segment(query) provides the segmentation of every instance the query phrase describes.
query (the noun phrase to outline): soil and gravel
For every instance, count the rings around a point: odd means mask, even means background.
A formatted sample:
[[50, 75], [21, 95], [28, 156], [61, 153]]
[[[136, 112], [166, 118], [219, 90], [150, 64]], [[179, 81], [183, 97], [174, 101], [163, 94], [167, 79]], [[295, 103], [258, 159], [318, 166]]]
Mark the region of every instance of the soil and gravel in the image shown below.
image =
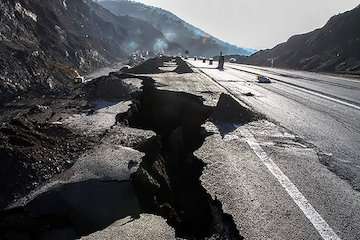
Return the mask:
[[38, 91], [44, 94], [51, 91], [63, 91], [71, 88], [72, 80], [80, 74], [87, 74], [94, 70], [125, 59], [130, 54], [139, 50], [148, 50], [150, 54], [155, 54], [158, 50], [159, 42], [167, 46], [167, 51], [182, 52], [182, 47], [176, 43], [169, 42], [161, 32], [148, 23], [139, 19], [128, 16], [116, 16], [92, 0], [72, 1], [12, 0], [1, 0], [0, 8], [0, 102], [9, 101], [20, 95], [25, 94], [30, 91]]
[[28, 94], [11, 102], [3, 104], [0, 108], [0, 157], [2, 166], [0, 170], [0, 208], [4, 208], [15, 200], [21, 198], [72, 166], [77, 158], [82, 154], [97, 145], [105, 133], [97, 133], [89, 134], [68, 125], [66, 120], [75, 114], [91, 115], [98, 106], [96, 100], [108, 101], [106, 100], [119, 101], [129, 98], [134, 89], [131, 85], [117, 80], [110, 76], [106, 78], [102, 77], [74, 89], [71, 94], [54, 94], [43, 96]]
[[90, 148], [98, 141], [97, 137], [85, 136], [78, 132], [63, 126], [60, 121], [67, 115], [76, 112], [87, 111], [90, 107], [86, 101], [78, 99], [72, 99], [72, 97], [62, 98], [53, 97], [49, 98], [30, 97], [10, 103], [2, 107], [0, 111], [1, 120], [0, 131], [0, 157], [2, 166], [0, 170], [0, 208], [4, 207], [16, 199], [23, 196], [61, 172], [73, 165], [75, 159], [83, 152]]

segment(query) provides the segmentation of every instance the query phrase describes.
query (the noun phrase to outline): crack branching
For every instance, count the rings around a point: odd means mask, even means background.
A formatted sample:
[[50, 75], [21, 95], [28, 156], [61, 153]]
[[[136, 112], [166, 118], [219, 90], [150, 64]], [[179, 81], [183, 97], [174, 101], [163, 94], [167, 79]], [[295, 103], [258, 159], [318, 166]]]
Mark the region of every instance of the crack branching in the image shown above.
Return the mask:
[[[96, 179], [80, 182], [63, 184], [50, 188], [22, 206], [15, 208], [0, 211], [0, 239], [53, 239], [52, 235], [64, 239], [77, 239], [81, 237], [103, 229], [120, 219], [130, 216], [134, 219], [139, 218], [145, 212], [158, 215], [166, 218], [168, 223], [174, 227], [177, 237], [188, 239], [242, 239], [231, 216], [223, 212], [221, 203], [209, 195], [202, 185], [200, 179], [204, 166], [204, 162], [194, 156], [194, 151], [201, 147], [209, 133], [201, 126], [209, 117], [216, 124], [224, 135], [230, 128], [220, 128], [224, 122], [239, 123], [245, 119], [250, 119], [254, 117], [250, 112], [241, 108], [230, 96], [222, 95], [216, 108], [203, 105], [204, 100], [200, 97], [186, 93], [159, 90], [155, 88], [154, 80], [148, 77], [135, 76], [127, 74], [118, 75], [112, 74], [119, 80], [126, 78], [140, 78], [143, 82], [142, 90], [119, 96], [133, 97], [132, 105], [129, 111], [116, 117], [116, 122], [128, 124], [132, 127], [154, 131], [157, 135], [138, 146], [138, 150], [146, 153], [138, 169], [131, 177], [130, 181], [117, 181], [109, 179]], [[115, 90], [113, 96], [118, 96]], [[119, 82], [116, 86], [122, 86]], [[237, 117], [233, 117], [234, 111]]]
[[125, 122], [132, 127], [156, 131], [157, 136], [149, 141], [147, 146], [144, 150], [146, 154], [137, 172], [131, 177], [141, 206], [145, 212], [160, 215], [167, 219], [168, 223], [176, 230], [177, 237], [189, 239], [242, 239], [231, 216], [224, 213], [220, 202], [212, 199], [202, 185], [200, 179], [204, 166], [204, 162], [194, 156], [194, 151], [200, 147], [209, 133], [200, 126], [214, 113], [214, 108], [203, 104], [204, 100], [200, 97], [182, 92], [175, 92], [155, 89], [152, 79], [143, 77], [143, 92], [133, 103], [127, 114], [123, 114], [116, 119], [120, 122]]

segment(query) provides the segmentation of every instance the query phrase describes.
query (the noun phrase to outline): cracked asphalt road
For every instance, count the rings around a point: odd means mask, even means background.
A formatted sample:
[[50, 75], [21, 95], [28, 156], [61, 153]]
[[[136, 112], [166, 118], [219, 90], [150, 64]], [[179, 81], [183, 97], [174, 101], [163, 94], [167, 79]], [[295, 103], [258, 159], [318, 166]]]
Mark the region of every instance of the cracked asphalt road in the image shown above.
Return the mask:
[[[193, 154], [207, 164], [201, 176], [201, 184], [210, 195], [221, 202], [223, 211], [231, 216], [242, 236], [247, 239], [360, 239], [360, 194], [350, 184], [323, 165], [325, 155], [332, 161], [329, 155], [319, 154], [319, 148], [298, 131], [285, 123], [299, 124], [311, 126], [314, 122], [303, 123], [304, 119], [297, 121], [293, 120], [312, 112], [303, 112], [297, 108], [300, 103], [289, 99], [283, 103], [295, 104], [283, 107], [280, 103], [286, 97], [268, 90], [275, 84], [261, 86], [255, 82], [256, 75], [228, 67], [222, 72], [201, 64], [194, 68], [195, 72], [185, 74], [167, 73], [146, 75], [153, 78], [158, 89], [186, 92], [204, 97], [206, 105], [216, 106], [221, 93], [229, 93], [241, 103], [266, 115], [271, 120], [263, 119], [240, 125], [208, 122], [203, 125], [208, 133], [203, 145]], [[97, 222], [105, 221], [107, 228], [83, 237], [82, 239], [176, 239], [174, 229], [166, 224], [165, 220], [158, 216], [142, 213], [135, 204], [137, 200], [128, 181], [130, 174], [134, 172], [142, 161], [143, 154], [133, 148], [138, 143], [153, 136], [154, 132], [120, 126], [114, 126], [116, 114], [128, 111], [129, 102], [114, 102], [98, 101], [94, 114], [76, 114], [64, 120], [65, 124], [90, 134], [108, 132], [100, 145], [80, 157], [74, 166], [32, 196], [50, 189], [56, 189], [52, 192], [57, 194], [58, 188], [64, 192], [63, 201], [81, 209], [86, 209], [85, 214], [76, 217], [81, 218], [90, 214]], [[109, 226], [106, 219], [97, 218], [97, 209], [105, 206], [106, 210], [114, 213], [114, 222]], [[73, 235], [72, 229], [64, 229], [60, 232], [49, 232], [49, 240], [54, 235]], [[128, 217], [122, 218], [122, 208], [129, 211]], [[118, 200], [127, 203], [118, 206]], [[293, 89], [293, 94], [301, 94]], [[130, 162], [136, 164], [130, 168]], [[321, 98], [319, 102], [328, 100]], [[82, 192], [87, 194], [78, 196]]]
[[[191, 61], [199, 69], [213, 78], [237, 97], [241, 99], [257, 111], [262, 113], [316, 146], [325, 154], [321, 161], [342, 178], [347, 179], [355, 189], [360, 189], [360, 103], [359, 94], [360, 84], [359, 80], [320, 74], [297, 71], [263, 68], [233, 64], [227, 64], [223, 72], [212, 69], [203, 63]], [[269, 76], [272, 80], [272, 84], [259, 84], [256, 79], [257, 75]], [[246, 98], [245, 94], [250, 92], [255, 95]]]
[[[243, 236], [247, 239], [358, 239], [360, 235], [360, 193], [353, 188], [358, 184], [359, 139], [358, 125], [359, 111], [342, 103], [302, 91], [302, 84], [297, 88], [288, 84], [277, 81], [275, 75], [272, 84], [261, 85], [256, 82], [256, 74], [250, 72], [259, 71], [267, 76], [268, 71], [256, 69], [255, 71], [248, 67], [243, 71], [233, 68], [245, 68], [227, 64], [224, 71], [219, 71], [200, 62], [189, 61], [200, 74], [206, 74], [208, 81], [212, 81], [255, 110], [267, 116], [271, 121], [254, 122], [243, 126], [235, 126], [232, 131], [224, 134], [209, 123], [205, 126], [215, 133], [207, 139], [196, 155], [207, 163], [208, 167], [203, 175], [202, 180], [207, 189], [224, 204], [224, 210], [232, 214]], [[256, 153], [244, 134], [243, 129], [250, 132], [262, 152]], [[269, 158], [293, 186], [289, 187], [287, 182], [266, 164]], [[334, 99], [353, 104], [357, 104], [341, 98]], [[358, 84], [356, 80], [350, 80], [347, 84]], [[292, 192], [294, 186], [301, 196]], [[324, 91], [324, 95], [331, 96], [330, 91]], [[246, 96], [249, 91], [255, 96]], [[333, 77], [329, 77], [329, 81], [333, 81]], [[320, 150], [327, 154], [319, 154]], [[300, 202], [304, 199], [305, 203]]]

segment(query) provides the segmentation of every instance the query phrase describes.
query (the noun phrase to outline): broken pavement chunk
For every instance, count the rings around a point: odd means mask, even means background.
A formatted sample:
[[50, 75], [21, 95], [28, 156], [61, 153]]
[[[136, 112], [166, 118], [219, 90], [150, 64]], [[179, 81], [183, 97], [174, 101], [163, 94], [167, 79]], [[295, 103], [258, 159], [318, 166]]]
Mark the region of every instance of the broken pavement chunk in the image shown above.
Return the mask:
[[230, 123], [235, 124], [239, 124], [251, 121], [260, 118], [259, 114], [255, 113], [248, 108], [245, 107], [238, 102], [232, 97], [228, 94], [222, 93], [220, 97], [217, 105], [214, 112], [210, 117], [212, 121], [217, 122]]

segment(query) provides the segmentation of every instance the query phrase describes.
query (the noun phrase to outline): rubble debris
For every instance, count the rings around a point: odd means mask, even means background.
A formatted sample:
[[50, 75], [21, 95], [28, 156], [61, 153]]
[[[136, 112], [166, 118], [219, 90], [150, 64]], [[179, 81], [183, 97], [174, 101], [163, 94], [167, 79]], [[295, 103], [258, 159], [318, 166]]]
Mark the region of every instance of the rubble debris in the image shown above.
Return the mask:
[[84, 85], [84, 90], [89, 100], [98, 100], [100, 99], [110, 101], [125, 101], [131, 99], [131, 94], [137, 90], [131, 85], [123, 81], [126, 77], [133, 77], [126, 74], [121, 74], [113, 73], [108, 76], [101, 77], [95, 80], [88, 83]]
[[58, 124], [44, 123], [40, 124], [30, 120], [23, 116], [3, 124], [0, 128], [0, 157], [2, 165], [0, 169], [0, 208], [4, 208], [14, 200], [19, 197], [23, 196], [42, 184], [59, 173], [72, 166], [73, 162], [82, 152], [91, 147], [93, 143], [93, 139], [82, 136]]
[[245, 123], [254, 120], [256, 120], [262, 117], [261, 115], [252, 111], [252, 110], [245, 107], [238, 103], [234, 98], [227, 94], [223, 93], [220, 96], [220, 97], [214, 112], [211, 117], [211, 120], [214, 122], [230, 123], [237, 124]]
[[81, 154], [93, 147], [103, 136], [99, 133], [89, 135], [83, 131], [69, 128], [69, 126], [62, 124], [64, 119], [73, 114], [87, 113], [91, 114], [96, 106], [90, 102], [96, 97], [107, 99], [129, 99], [134, 90], [130, 85], [123, 82], [123, 78], [112, 75], [108, 77], [96, 79], [75, 90], [71, 95], [64, 97], [37, 97], [31, 96], [6, 104], [0, 108], [0, 157], [2, 164], [0, 171], [0, 210], [14, 201], [25, 196], [33, 190], [38, 188], [60, 173], [71, 167]]
[[[127, 180], [122, 181], [107, 179], [90, 180], [65, 184], [59, 183], [54, 187], [42, 189], [31, 195], [31, 200], [24, 199], [7, 209], [0, 210], [0, 239], [13, 239], [17, 237], [24, 237], [28, 239], [54, 239], [54, 237], [62, 239], [77, 239], [82, 236], [101, 230], [120, 218], [131, 216], [135, 219], [139, 217], [140, 210], [137, 203], [137, 198], [133, 190], [132, 183]], [[116, 126], [107, 132], [91, 135], [83, 135], [66, 128], [65, 124], [52, 124], [51, 132], [42, 129], [37, 131], [48, 133], [37, 135], [31, 124], [38, 126], [39, 122], [24, 123], [20, 121], [13, 124], [18, 128], [25, 129], [32, 138], [24, 143], [18, 141], [17, 144], [26, 145], [27, 154], [39, 145], [40, 155], [34, 156], [34, 161], [41, 160], [39, 165], [31, 169], [55, 171], [56, 175], [72, 166], [82, 153], [87, 152], [101, 141], [105, 144], [120, 144], [127, 148], [143, 148], [142, 140], [152, 136], [150, 131], [144, 134], [134, 128], [129, 133], [128, 128]], [[52, 105], [35, 105], [31, 119], [48, 110], [51, 111]], [[126, 166], [132, 171], [136, 171], [138, 163], [130, 161]], [[42, 184], [55, 175], [50, 176], [24, 193], [20, 197]], [[18, 171], [25, 176], [23, 181], [32, 181], [25, 177], [29, 174], [20, 166]], [[56, 165], [59, 156], [55, 155], [59, 153], [64, 159], [59, 158], [60, 163], [67, 163], [66, 167]], [[75, 139], [66, 136], [57, 128], [62, 129]], [[60, 143], [64, 143], [68, 152], [63, 152]], [[11, 162], [22, 164], [21, 159], [15, 158]], [[46, 127], [50, 119], [41, 119]], [[79, 151], [71, 146], [75, 141]], [[112, 131], [123, 130], [117, 135]], [[11, 175], [15, 178], [20, 175], [15, 173]], [[15, 193], [21, 185], [11, 191]], [[62, 112], [69, 106], [63, 105]], [[9, 136], [13, 131], [5, 131]], [[43, 161], [42, 156], [50, 157]], [[27, 146], [34, 142], [33, 148]], [[82, 102], [76, 98], [75, 103]], [[66, 173], [72, 173], [73, 168]], [[81, 97], [87, 95], [82, 92]], [[103, 141], [105, 135], [109, 136]], [[41, 172], [38, 177], [43, 177]], [[18, 146], [13, 149], [18, 150]], [[105, 207], [95, 207], [101, 205]], [[86, 170], [83, 168], [78, 171]]]
[[122, 70], [126, 73], [137, 74], [151, 74], [162, 73], [163, 71], [158, 68], [162, 66], [163, 66], [163, 62], [164, 60], [160, 58], [152, 58], [132, 68], [128, 69], [129, 70], [124, 69]]
[[189, 73], [193, 73], [193, 71], [184, 60], [179, 57], [174, 58], [167, 56], [161, 56], [163, 57], [153, 58], [148, 60], [132, 68], [127, 69], [125, 68], [121, 69], [121, 72], [133, 74], [151, 74], [164, 73], [165, 71], [160, 69], [160, 67], [163, 67], [165, 62], [171, 62], [175, 60], [177, 66], [175, 70], [172, 72], [180, 73], [178, 74]]
[[184, 60], [179, 57], [177, 57], [176, 60], [177, 68], [173, 71], [179, 74], [192, 73], [194, 72], [191, 68]]

